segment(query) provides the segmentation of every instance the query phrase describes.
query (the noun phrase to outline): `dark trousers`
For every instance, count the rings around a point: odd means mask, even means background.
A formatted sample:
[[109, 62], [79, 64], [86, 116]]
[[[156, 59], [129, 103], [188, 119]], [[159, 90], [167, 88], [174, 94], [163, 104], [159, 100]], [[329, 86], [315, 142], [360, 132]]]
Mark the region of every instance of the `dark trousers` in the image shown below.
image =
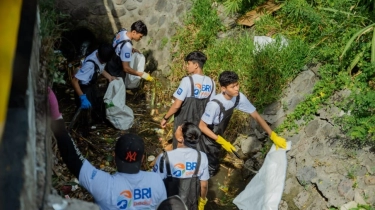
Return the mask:
[[[102, 122], [105, 118], [105, 111], [103, 99], [100, 96], [99, 98], [98, 89], [96, 85], [84, 85], [80, 84], [80, 87], [83, 93], [84, 93], [91, 104], [91, 108], [89, 109], [82, 109], [80, 115], [79, 114], [78, 124], [81, 128], [84, 136], [87, 136], [89, 132], [90, 128], [91, 125], [93, 121]], [[77, 93], [76, 95], [75, 93], [75, 103], [77, 107], [76, 109], [77, 111], [80, 106], [81, 108], [81, 102], [80, 98]]]

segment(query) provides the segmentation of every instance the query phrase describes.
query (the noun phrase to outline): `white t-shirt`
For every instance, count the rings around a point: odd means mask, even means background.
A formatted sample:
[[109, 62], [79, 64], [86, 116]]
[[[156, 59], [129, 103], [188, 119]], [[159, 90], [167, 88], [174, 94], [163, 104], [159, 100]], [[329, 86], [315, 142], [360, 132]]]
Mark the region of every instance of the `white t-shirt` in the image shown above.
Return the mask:
[[86, 160], [85, 160], [80, 171], [79, 180], [80, 184], [91, 193], [94, 198], [96, 203], [99, 205], [101, 210], [117, 210], [121, 209], [132, 210], [154, 210], [163, 200], [167, 198], [165, 187], [161, 178], [156, 173], [141, 171], [136, 174], [116, 173], [112, 175], [106, 172], [97, 169]]
[[[131, 60], [132, 50], [132, 45], [130, 42], [126, 42], [122, 48], [120, 53], [121, 44], [118, 45], [115, 50], [115, 53], [120, 57], [121, 61], [128, 62], [132, 61]], [[130, 40], [130, 38], [126, 35], [127, 31], [120, 31], [116, 36], [113, 41], [113, 47], [114, 47], [120, 42], [124, 40]]]
[[96, 54], [98, 52], [96, 49], [95, 51], [86, 57], [82, 65], [82, 66], [76, 74], [75, 77], [79, 80], [81, 84], [88, 84], [91, 80], [96, 70], [95, 69], [95, 65], [91, 62], [87, 62], [87, 60], [92, 60], [98, 65], [100, 73], [102, 73], [106, 64], [101, 64]]
[[[202, 98], [206, 98], [211, 94], [210, 100], [211, 99], [212, 99], [216, 93], [215, 92], [215, 84], [211, 79], [210, 77], [196, 74], [193, 74], [192, 76], [194, 87], [194, 97], [197, 98], [201, 99]], [[184, 77], [181, 81], [181, 82], [178, 88], [173, 95], [176, 98], [182, 101], [184, 101], [186, 97], [191, 97], [191, 83], [189, 77]], [[212, 95], [211, 93], [212, 90]]]
[[[211, 124], [218, 125], [221, 121], [223, 119], [219, 119], [220, 109], [220, 105], [216, 102], [211, 100], [206, 106], [205, 111], [201, 119], [203, 121], [210, 126]], [[256, 109], [247, 98], [244, 94], [240, 93], [240, 99], [238, 104], [235, 108], [246, 113], [250, 114], [256, 111]], [[233, 107], [235, 103], [237, 97], [233, 97], [231, 100], [227, 100], [222, 93], [216, 95], [213, 99], [216, 99], [222, 103], [225, 109], [226, 110], [227, 110]]]
[[[171, 172], [173, 177], [180, 178], [189, 178], [194, 174], [197, 163], [197, 159], [198, 155], [197, 151], [191, 148], [178, 148], [171, 151], [167, 151], [168, 156], [170, 164]], [[208, 162], [206, 154], [200, 151], [201, 155], [201, 161], [198, 173], [200, 180], [204, 181], [209, 179]], [[156, 163], [154, 166], [153, 171], [159, 174], [162, 179], [167, 177], [166, 165], [166, 161], [164, 159], [164, 164], [163, 173], [160, 173], [160, 159], [164, 154], [160, 154], [157, 159]]]

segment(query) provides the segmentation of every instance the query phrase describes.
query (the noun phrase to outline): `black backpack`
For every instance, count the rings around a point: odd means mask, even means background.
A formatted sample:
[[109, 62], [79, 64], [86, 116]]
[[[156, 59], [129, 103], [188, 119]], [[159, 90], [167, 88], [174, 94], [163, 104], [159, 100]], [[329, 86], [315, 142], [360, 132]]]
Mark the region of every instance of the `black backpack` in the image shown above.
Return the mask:
[[166, 151], [164, 151], [160, 161], [160, 169], [159, 169], [162, 174], [164, 166], [164, 159], [166, 163], [167, 177], [163, 181], [165, 185], [167, 193], [167, 197], [175, 195], [179, 195], [186, 205], [189, 210], [198, 210], [198, 200], [200, 196], [200, 180], [197, 174], [198, 173], [201, 161], [201, 156], [200, 152], [196, 150], [198, 154], [197, 163], [193, 176], [190, 178], [180, 178], [172, 177], [169, 160], [168, 156]]
[[[106, 69], [110, 75], [118, 77], [124, 77], [125, 79], [125, 74], [123, 71], [122, 62], [120, 56], [115, 53], [114, 54], [111, 60], [107, 63], [106, 68]], [[114, 49], [115, 51], [117, 47], [120, 46], [120, 54], [124, 45], [128, 42], [132, 45], [132, 41], [128, 39], [126, 39], [119, 42], [115, 45]], [[116, 33], [114, 39], [114, 41], [116, 37], [118, 33], [119, 33], [126, 30], [127, 29], [122, 29]]]
[[[120, 53], [124, 45], [128, 42], [132, 45], [133, 45], [131, 40], [127, 39], [126, 39], [121, 41], [115, 45], [114, 50], [116, 50], [116, 48], [120, 45], [121, 45], [120, 48]], [[120, 29], [115, 35], [115, 37], [114, 40], [118, 34], [119, 33], [123, 31], [127, 31], [125, 30], [127, 29], [124, 28]]]
[[90, 62], [94, 64], [94, 66], [95, 70], [93, 75], [88, 85], [95, 85], [97, 81], [97, 79], [100, 74], [100, 70], [99, 66], [95, 63], [96, 62], [90, 59], [89, 59], [84, 62]]

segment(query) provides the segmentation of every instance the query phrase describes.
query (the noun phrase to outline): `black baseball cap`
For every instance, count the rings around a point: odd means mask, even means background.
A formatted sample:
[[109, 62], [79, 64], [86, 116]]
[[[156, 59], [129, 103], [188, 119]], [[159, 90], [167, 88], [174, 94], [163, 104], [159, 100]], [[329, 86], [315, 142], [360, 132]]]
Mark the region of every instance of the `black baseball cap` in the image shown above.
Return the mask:
[[174, 195], [169, 197], [160, 203], [156, 210], [189, 210], [183, 201], [178, 195]]
[[129, 133], [122, 135], [117, 141], [115, 148], [115, 159], [118, 172], [133, 174], [138, 173], [140, 170], [143, 156], [144, 152], [144, 142], [142, 138], [135, 134]]

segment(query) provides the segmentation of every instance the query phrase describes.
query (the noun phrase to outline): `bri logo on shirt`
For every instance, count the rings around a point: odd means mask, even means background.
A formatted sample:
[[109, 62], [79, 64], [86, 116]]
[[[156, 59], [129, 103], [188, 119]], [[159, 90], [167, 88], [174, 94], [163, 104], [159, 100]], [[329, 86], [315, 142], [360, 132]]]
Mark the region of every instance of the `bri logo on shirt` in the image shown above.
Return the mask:
[[186, 162], [185, 164], [181, 163], [178, 163], [174, 165], [173, 170], [173, 175], [176, 177], [182, 177], [183, 175], [188, 176], [193, 174], [193, 172], [191, 171], [195, 170], [197, 163], [195, 162]]
[[117, 207], [120, 209], [127, 209], [128, 207], [135, 206], [145, 205], [147, 206], [151, 205], [152, 201], [151, 196], [151, 188], [144, 188], [140, 189], [134, 189], [132, 194], [132, 190], [125, 190], [121, 192], [117, 199]]
[[202, 96], [209, 96], [209, 95], [211, 92], [211, 85], [203, 85], [199, 83], [196, 83], [195, 86], [194, 90], [194, 94], [195, 96], [199, 96], [199, 94], [202, 94]]

